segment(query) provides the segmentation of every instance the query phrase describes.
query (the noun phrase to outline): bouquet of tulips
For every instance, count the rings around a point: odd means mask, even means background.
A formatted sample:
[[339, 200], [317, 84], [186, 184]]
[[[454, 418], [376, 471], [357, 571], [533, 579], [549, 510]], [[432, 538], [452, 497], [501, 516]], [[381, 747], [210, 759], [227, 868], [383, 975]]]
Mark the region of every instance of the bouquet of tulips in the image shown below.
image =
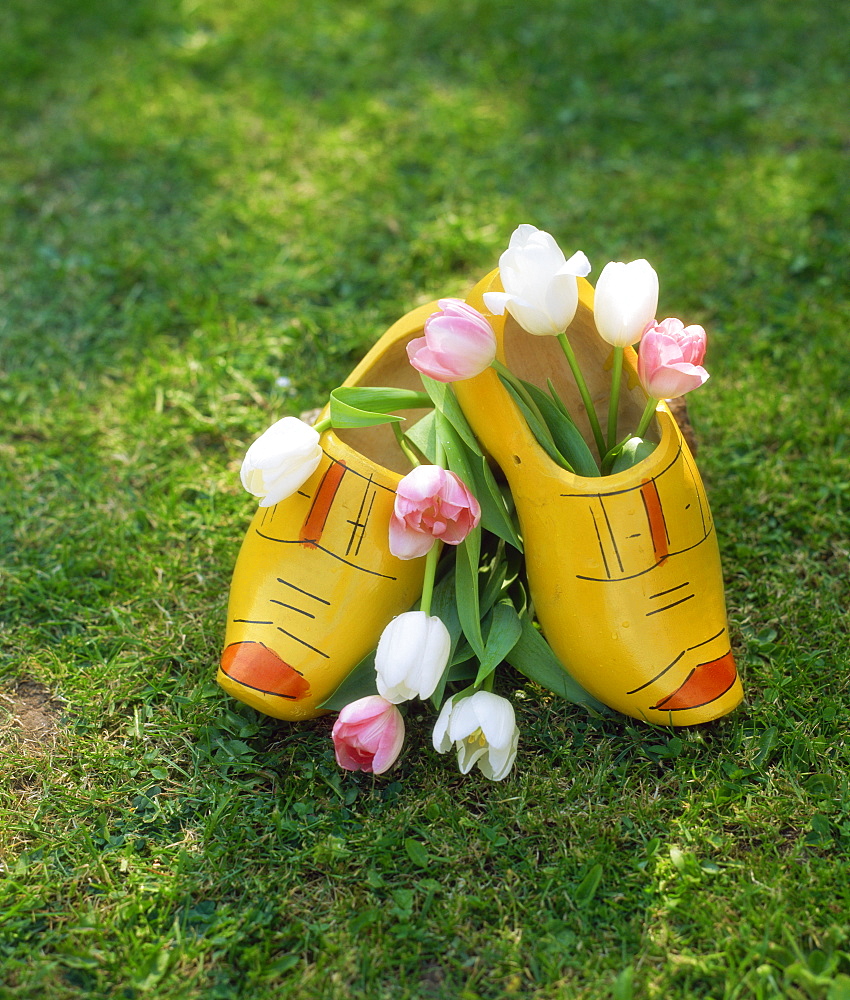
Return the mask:
[[[390, 552], [401, 561], [425, 558], [424, 584], [418, 606], [386, 623], [376, 648], [345, 679], [322, 707], [339, 712], [332, 732], [337, 761], [343, 768], [380, 774], [392, 766], [404, 745], [404, 706], [417, 699], [431, 705], [436, 714], [432, 744], [439, 754], [455, 748], [460, 771], [465, 774], [476, 765], [487, 778], [501, 781], [514, 765], [519, 735], [512, 703], [494, 690], [498, 670], [504, 662], [559, 695], [599, 713], [610, 711], [568, 675], [540, 632], [524, 576], [523, 543], [509, 492], [489, 464], [455, 396], [452, 384], [474, 378], [492, 366], [542, 449], [558, 466], [582, 477], [610, 476], [641, 462], [657, 446], [646, 434], [659, 400], [680, 396], [704, 383], [705, 330], [671, 317], [657, 322], [658, 276], [646, 260], [607, 263], [597, 280], [593, 315], [599, 335], [613, 348], [607, 427], [602, 427], [567, 332], [578, 306], [578, 279], [590, 273], [590, 263], [581, 251], [567, 259], [552, 236], [527, 224], [517, 228], [498, 265], [503, 290], [483, 294], [490, 316], [509, 314], [530, 337], [527, 350], [534, 351], [534, 338], [557, 338], [582, 398], [593, 440], [586, 441], [551, 381], [548, 392], [516, 376], [497, 357], [497, 341], [489, 318], [462, 300], [444, 299], [425, 323], [423, 334], [406, 345], [410, 363], [421, 375], [422, 391], [353, 386], [333, 390], [326, 419], [313, 427], [288, 416], [251, 445], [242, 468], [242, 483], [268, 507], [293, 492], [313, 473], [321, 455], [318, 436], [327, 427], [357, 427], [389, 422], [412, 470], [398, 483], [387, 541]], [[617, 424], [625, 348], [639, 343], [637, 374], [649, 400], [642, 418], [624, 432]], [[405, 427], [396, 410], [427, 407], [430, 411], [412, 427]]]

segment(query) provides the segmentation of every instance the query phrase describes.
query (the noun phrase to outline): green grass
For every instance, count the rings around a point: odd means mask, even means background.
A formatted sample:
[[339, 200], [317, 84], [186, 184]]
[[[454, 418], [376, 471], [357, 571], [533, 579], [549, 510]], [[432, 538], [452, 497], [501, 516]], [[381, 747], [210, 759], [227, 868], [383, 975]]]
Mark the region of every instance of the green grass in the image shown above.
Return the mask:
[[[195, 998], [710, 998], [850, 998], [848, 711], [850, 328], [846, 8], [782, 0], [492, 3], [436, 0], [295, 3], [288, 0], [7, 1], [0, 12], [0, 346], [2, 605], [0, 636], [0, 899], [0, 999]], [[676, 734], [591, 718], [510, 678], [522, 733], [516, 771], [501, 785], [466, 777], [429, 748], [430, 717], [413, 713], [404, 757], [384, 780], [338, 771], [326, 720], [286, 726], [229, 701], [213, 684], [231, 568], [252, 508], [236, 475], [246, 445], [276, 417], [318, 405], [386, 326], [420, 301], [463, 292], [495, 264], [514, 225], [526, 220], [594, 262], [647, 256], [661, 275], [661, 311], [708, 327], [712, 378], [690, 407], [724, 557], [730, 619], [748, 702], [732, 719]], [[23, 732], [11, 718], [27, 700], [52, 719], [53, 731]]]

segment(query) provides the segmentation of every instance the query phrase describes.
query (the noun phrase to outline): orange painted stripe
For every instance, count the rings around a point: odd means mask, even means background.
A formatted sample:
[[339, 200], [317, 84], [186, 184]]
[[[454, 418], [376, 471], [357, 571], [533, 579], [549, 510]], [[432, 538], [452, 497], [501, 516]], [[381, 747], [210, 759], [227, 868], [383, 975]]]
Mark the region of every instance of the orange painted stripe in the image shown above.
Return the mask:
[[222, 654], [221, 665], [223, 672], [230, 678], [258, 691], [296, 700], [306, 697], [310, 691], [310, 686], [304, 677], [273, 651], [260, 642], [244, 641], [228, 645]]
[[655, 555], [656, 563], [663, 563], [668, 555], [668, 541], [662, 505], [655, 481], [647, 480], [640, 487], [649, 525]]
[[315, 547], [320, 540], [338, 489], [347, 468], [343, 462], [332, 461], [322, 479], [310, 509], [301, 529], [299, 540], [306, 547]]
[[697, 666], [678, 689], [652, 707], [659, 710], [676, 711], [700, 707], [720, 697], [730, 689], [736, 680], [737, 672], [732, 651], [719, 658]]

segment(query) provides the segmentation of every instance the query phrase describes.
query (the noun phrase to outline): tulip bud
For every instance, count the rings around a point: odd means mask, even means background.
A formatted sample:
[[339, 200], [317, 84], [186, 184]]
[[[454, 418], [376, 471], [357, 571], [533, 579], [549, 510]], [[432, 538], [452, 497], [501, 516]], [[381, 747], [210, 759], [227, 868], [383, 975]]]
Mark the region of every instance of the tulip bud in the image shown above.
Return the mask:
[[484, 776], [493, 781], [503, 780], [512, 768], [517, 752], [519, 733], [513, 708], [508, 700], [489, 691], [480, 690], [469, 696], [450, 699], [444, 703], [433, 732], [433, 746], [441, 754], [456, 746], [459, 770], [464, 775], [477, 763]]
[[677, 397], [700, 386], [709, 378], [709, 374], [701, 365], [706, 349], [706, 335], [704, 329], [696, 324], [685, 328], [681, 320], [669, 318], [660, 323], [647, 329], [641, 341], [638, 356], [638, 375], [647, 394], [654, 399], [663, 399]]
[[379, 774], [387, 770], [396, 760], [403, 745], [405, 730], [403, 718], [397, 707], [378, 695], [372, 695], [357, 700], [341, 710], [332, 730], [332, 737], [338, 764], [348, 770]]
[[435, 380], [446, 383], [467, 379], [476, 376], [489, 367], [496, 355], [496, 342], [493, 330], [486, 318], [475, 309], [458, 299], [440, 299], [440, 309], [427, 319], [424, 326], [424, 337], [413, 340], [407, 346], [408, 357], [414, 368]]
[[514, 231], [507, 250], [500, 256], [499, 267], [504, 292], [489, 292], [484, 294], [485, 306], [495, 314], [502, 315], [507, 310], [525, 331], [535, 335], [556, 336], [564, 332], [574, 318], [578, 303], [577, 276], [586, 276], [591, 268], [586, 255], [580, 251], [567, 260], [554, 238], [548, 233], [528, 224], [522, 224]]
[[615, 347], [624, 347], [638, 342], [647, 324], [654, 322], [658, 300], [659, 287], [657, 273], [646, 260], [640, 259], [628, 263], [610, 262], [604, 267], [597, 282], [594, 299], [594, 318], [598, 332], [605, 341]]
[[445, 625], [439, 617], [426, 615], [423, 611], [413, 611], [399, 615], [384, 629], [378, 645], [375, 661], [378, 693], [388, 701], [397, 704], [415, 698], [428, 699], [434, 691], [445, 669], [451, 649], [451, 638]]
[[313, 474], [322, 457], [319, 433], [312, 427], [297, 418], [289, 416], [277, 421], [249, 446], [241, 467], [241, 481], [247, 491], [260, 498], [260, 507], [270, 507], [291, 495]]
[[415, 468], [398, 483], [389, 530], [389, 547], [392, 554], [401, 559], [412, 559], [425, 555], [437, 540], [457, 546], [479, 523], [481, 511], [476, 498], [455, 474], [438, 466], [424, 465]]

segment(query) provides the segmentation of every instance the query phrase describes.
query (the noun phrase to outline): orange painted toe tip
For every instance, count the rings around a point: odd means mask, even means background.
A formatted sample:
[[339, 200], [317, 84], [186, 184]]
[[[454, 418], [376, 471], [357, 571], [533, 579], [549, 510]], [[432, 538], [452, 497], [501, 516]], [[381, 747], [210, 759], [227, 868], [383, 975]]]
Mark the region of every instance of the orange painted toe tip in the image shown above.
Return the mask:
[[222, 654], [221, 663], [222, 672], [231, 680], [250, 688], [262, 694], [273, 695], [297, 701], [310, 695], [310, 685], [301, 674], [284, 661], [278, 654], [260, 642], [250, 641], [242, 641], [227, 646]]

